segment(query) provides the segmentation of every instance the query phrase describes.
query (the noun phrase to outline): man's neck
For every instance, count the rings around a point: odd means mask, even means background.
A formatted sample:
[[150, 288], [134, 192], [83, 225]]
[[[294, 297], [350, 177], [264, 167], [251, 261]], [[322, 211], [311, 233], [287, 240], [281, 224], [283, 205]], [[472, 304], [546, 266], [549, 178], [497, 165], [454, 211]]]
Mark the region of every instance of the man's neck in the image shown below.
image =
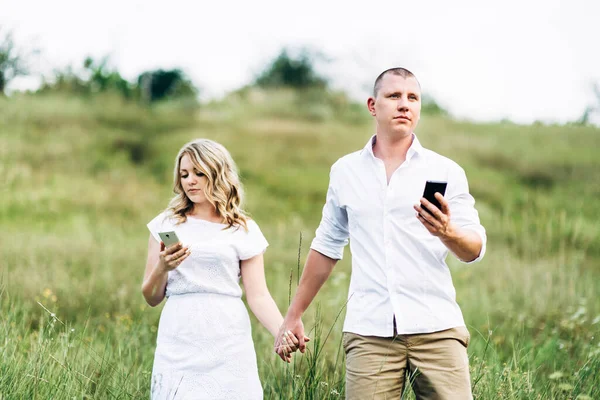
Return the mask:
[[406, 158], [408, 150], [413, 142], [413, 133], [400, 137], [394, 137], [385, 134], [377, 133], [376, 137], [376, 141], [373, 147], [373, 152], [376, 157], [382, 159], [384, 162], [389, 161], [399, 161], [403, 162]]

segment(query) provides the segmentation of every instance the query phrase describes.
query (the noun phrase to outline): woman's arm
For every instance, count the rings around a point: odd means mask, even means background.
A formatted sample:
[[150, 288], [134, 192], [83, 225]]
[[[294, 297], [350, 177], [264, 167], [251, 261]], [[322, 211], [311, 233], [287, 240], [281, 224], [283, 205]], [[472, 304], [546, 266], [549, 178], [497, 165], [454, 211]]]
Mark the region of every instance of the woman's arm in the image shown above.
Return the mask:
[[168, 275], [168, 270], [161, 268], [159, 255], [161, 246], [151, 234], [150, 236], [148, 246], [148, 253], [143, 283], [142, 286], [142, 292], [147, 303], [153, 307], [161, 303], [164, 298]]
[[153, 307], [161, 303], [165, 296], [165, 292], [168, 276], [168, 271], [175, 269], [190, 253], [188, 248], [183, 246], [179, 243], [170, 247], [165, 249], [164, 243], [158, 243], [154, 237], [150, 235], [148, 246], [148, 254], [144, 278], [142, 285], [142, 292], [147, 303]]
[[260, 322], [275, 338], [283, 321], [283, 317], [269, 291], [265, 279], [263, 254], [261, 254], [249, 259], [241, 261], [241, 273], [247, 301], [250, 308]]

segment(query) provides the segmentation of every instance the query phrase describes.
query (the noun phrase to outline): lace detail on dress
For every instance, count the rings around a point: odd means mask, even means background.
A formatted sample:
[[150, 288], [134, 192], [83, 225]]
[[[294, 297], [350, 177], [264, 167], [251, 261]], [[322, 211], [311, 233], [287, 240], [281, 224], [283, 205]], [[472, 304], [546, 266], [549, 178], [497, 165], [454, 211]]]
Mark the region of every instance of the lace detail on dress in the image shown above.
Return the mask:
[[[190, 248], [191, 254], [179, 267], [169, 273], [166, 291], [167, 296], [190, 293], [219, 293], [241, 297], [241, 289], [239, 285], [239, 261], [232, 260], [226, 257], [219, 257], [215, 254], [200, 246], [193, 244]], [[235, 250], [231, 249], [232, 255]]]

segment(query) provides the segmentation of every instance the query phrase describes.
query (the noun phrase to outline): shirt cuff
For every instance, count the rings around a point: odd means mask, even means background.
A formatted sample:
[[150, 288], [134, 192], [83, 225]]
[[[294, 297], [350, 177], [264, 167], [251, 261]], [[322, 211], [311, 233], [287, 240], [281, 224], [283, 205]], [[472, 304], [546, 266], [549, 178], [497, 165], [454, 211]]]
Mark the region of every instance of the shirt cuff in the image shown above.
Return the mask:
[[465, 229], [471, 230], [478, 234], [480, 237], [482, 242], [482, 246], [479, 255], [473, 260], [464, 263], [469, 264], [470, 264], [478, 262], [483, 258], [486, 252], [486, 247], [487, 237], [485, 231], [480, 228], [482, 227], [474, 226], [467, 226], [462, 228]]
[[328, 243], [315, 237], [312, 242], [310, 248], [324, 255], [325, 256], [335, 260], [343, 260], [343, 252], [344, 246], [336, 246], [330, 243]]

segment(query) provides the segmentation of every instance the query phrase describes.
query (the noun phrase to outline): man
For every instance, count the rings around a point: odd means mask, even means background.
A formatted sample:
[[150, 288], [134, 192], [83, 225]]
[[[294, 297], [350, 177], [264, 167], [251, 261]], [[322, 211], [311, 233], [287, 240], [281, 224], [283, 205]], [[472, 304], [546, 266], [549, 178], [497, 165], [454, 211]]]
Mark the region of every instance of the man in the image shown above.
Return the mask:
[[[376, 133], [361, 150], [341, 158], [331, 167], [330, 182], [321, 222], [311, 246], [298, 289], [281, 328], [281, 334], [289, 330], [298, 338], [305, 337], [301, 317], [343, 254], [343, 249], [349, 240], [352, 256], [352, 273], [342, 342], [346, 353], [346, 399], [399, 399], [409, 379], [418, 399], [472, 399], [467, 353], [469, 334], [457, 303], [450, 273], [445, 261], [448, 251], [464, 262], [477, 262], [485, 254], [486, 234], [480, 223], [463, 169], [453, 161], [422, 147], [414, 133], [420, 117], [421, 101], [420, 85], [412, 72], [402, 68], [393, 68], [383, 72], [375, 81], [373, 95], [367, 102], [369, 111], [376, 121]], [[445, 197], [436, 192], [441, 210], [422, 197], [426, 180], [447, 181]], [[280, 353], [281, 335], [275, 341], [275, 349]], [[299, 339], [300, 350], [304, 352], [305, 342]]]

